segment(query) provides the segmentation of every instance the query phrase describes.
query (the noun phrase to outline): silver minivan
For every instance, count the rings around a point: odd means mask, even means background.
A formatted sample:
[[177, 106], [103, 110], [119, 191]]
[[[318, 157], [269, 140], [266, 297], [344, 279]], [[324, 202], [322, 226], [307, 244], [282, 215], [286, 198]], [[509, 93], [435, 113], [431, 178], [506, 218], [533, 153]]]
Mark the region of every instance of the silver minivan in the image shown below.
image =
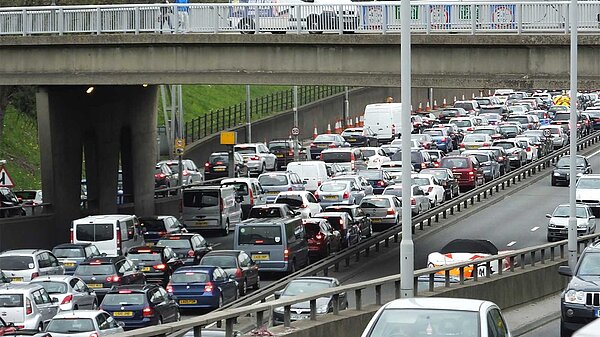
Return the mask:
[[224, 235], [228, 235], [230, 228], [242, 220], [242, 212], [240, 204], [240, 198], [236, 196], [236, 192], [233, 186], [195, 186], [183, 190], [183, 210], [180, 222], [184, 224], [188, 230], [219, 230]]
[[229, 178], [221, 180], [221, 186], [232, 186], [235, 188], [236, 194], [241, 205], [242, 213], [242, 219], [246, 219], [251, 208], [256, 205], [262, 205], [266, 204], [267, 200], [266, 194], [257, 178]]
[[249, 220], [236, 226], [234, 237], [234, 250], [243, 250], [248, 253], [251, 257], [258, 265], [260, 271], [288, 272], [292, 273], [301, 268], [308, 265], [309, 261], [308, 254], [308, 246], [302, 221], [299, 216], [291, 218], [278, 218], [266, 219], [268, 218]]
[[13, 323], [17, 328], [37, 330], [42, 331], [48, 323], [58, 312], [58, 300], [53, 301], [45, 289], [41, 285], [20, 283], [7, 285], [0, 288], [0, 315], [6, 323]]
[[50, 251], [41, 249], [22, 249], [18, 250], [12, 250], [6, 251], [0, 254], [0, 268], [10, 280], [20, 282], [28, 282], [37, 277], [43, 275], [61, 275], [65, 273], [65, 270], [56, 257]]
[[297, 174], [293, 172], [271, 172], [259, 175], [258, 179], [262, 187], [266, 192], [266, 199], [268, 204], [274, 202], [280, 192], [285, 191], [305, 191], [305, 184]]

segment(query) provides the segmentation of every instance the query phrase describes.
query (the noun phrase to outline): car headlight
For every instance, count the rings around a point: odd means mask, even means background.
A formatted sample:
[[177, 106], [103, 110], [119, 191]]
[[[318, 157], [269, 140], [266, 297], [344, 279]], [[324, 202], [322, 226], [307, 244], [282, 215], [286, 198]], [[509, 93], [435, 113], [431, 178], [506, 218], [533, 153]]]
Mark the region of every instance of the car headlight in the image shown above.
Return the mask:
[[548, 224], [548, 228], [555, 228], [555, 224], [551, 222]]
[[585, 304], [585, 294], [583, 291], [569, 290], [565, 293], [565, 302], [570, 303]]
[[588, 227], [588, 225], [586, 224], [578, 224], [577, 227], [579, 229], [583, 229]]
[[317, 308], [316, 312], [318, 313], [316, 314], [325, 314], [327, 313], [329, 308], [328, 304], [324, 304], [326, 305], [323, 305]]
[[558, 176], [562, 175], [558, 172], [554, 172], [554, 174], [553, 172], [554, 176]]

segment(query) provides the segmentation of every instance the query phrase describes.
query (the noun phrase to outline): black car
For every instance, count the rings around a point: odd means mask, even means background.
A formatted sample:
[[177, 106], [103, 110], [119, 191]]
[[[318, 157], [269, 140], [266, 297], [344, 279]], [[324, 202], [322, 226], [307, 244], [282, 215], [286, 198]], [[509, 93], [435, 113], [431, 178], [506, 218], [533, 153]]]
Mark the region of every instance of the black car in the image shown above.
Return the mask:
[[249, 210], [248, 218], [280, 218], [295, 217], [300, 215], [300, 213], [293, 210], [290, 206], [286, 204], [279, 203], [277, 204], [255, 205]]
[[386, 187], [394, 183], [393, 180], [387, 171], [379, 170], [374, 170], [363, 170], [357, 171], [357, 175], [358, 175], [366, 179], [373, 188], [373, 194], [382, 194]]
[[600, 128], [600, 109], [591, 109], [585, 111], [588, 115], [590, 119], [590, 122], [592, 126], [593, 130], [599, 130]]
[[187, 231], [184, 227], [178, 220], [178, 219], [172, 216], [155, 216], [151, 217], [143, 217], [139, 218], [145, 242], [149, 245], [154, 245], [163, 237], [168, 234], [179, 234]]
[[127, 330], [157, 325], [164, 323], [175, 322], [179, 321], [181, 317], [178, 304], [168, 294], [163, 288], [157, 285], [149, 284], [145, 285], [132, 285], [115, 287], [108, 292], [101, 303], [100, 308], [111, 314], [117, 320], [124, 324], [123, 328]]
[[277, 168], [280, 169], [284, 168], [290, 162], [294, 161], [294, 141], [290, 139], [284, 139], [282, 140], [273, 140], [268, 142], [267, 146], [270, 152], [276, 155]]
[[321, 134], [316, 137], [310, 145], [310, 159], [319, 159], [321, 153], [324, 149], [342, 147], [348, 147], [350, 146], [341, 135], [335, 134]]
[[341, 135], [347, 142], [353, 146], [358, 147], [369, 147], [378, 145], [378, 140], [375, 134], [370, 127], [366, 126], [364, 127], [358, 127], [348, 128], [343, 131]]
[[354, 224], [359, 228], [361, 236], [367, 238], [372, 235], [372, 226], [370, 218], [366, 216], [366, 215], [362, 209], [359, 205], [347, 205], [334, 205], [326, 207], [324, 211], [327, 212], [345, 212], [349, 214]]
[[342, 211], [338, 212], [332, 212], [329, 211], [315, 214], [312, 218], [319, 218], [326, 219], [329, 223], [333, 229], [339, 231], [341, 235], [342, 245], [343, 248], [347, 247], [351, 247], [359, 243], [361, 237], [359, 229], [353, 222], [348, 213]]
[[183, 261], [184, 265], [197, 265], [203, 256], [207, 253], [212, 250], [211, 246], [200, 234], [194, 233], [182, 233], [180, 234], [171, 234], [164, 237], [157, 242], [157, 246], [167, 246], [172, 248], [179, 258]]
[[155, 165], [155, 189], [163, 189], [177, 186], [177, 178], [168, 165], [163, 163]]
[[25, 211], [22, 207], [22, 205], [17, 196], [13, 193], [11, 189], [6, 187], [0, 187], [0, 218], [10, 217], [17, 216], [22, 216], [27, 215]]
[[331, 226], [327, 220], [316, 218], [311, 218], [307, 219], [303, 219], [303, 225], [308, 246], [309, 252], [309, 258], [311, 262], [328, 257], [333, 252], [337, 252], [341, 250], [342, 246], [341, 234]]
[[132, 261], [123, 256], [117, 256], [113, 257], [101, 257], [89, 259], [80, 263], [74, 273], [77, 276], [85, 282], [89, 288], [92, 288], [100, 299], [115, 286], [137, 284], [145, 284], [146, 279], [143, 273], [137, 269]]
[[[565, 155], [559, 159], [559, 160], [554, 166], [551, 177], [551, 185], [554, 186], [558, 185], [560, 183], [564, 184], [569, 185], [570, 157], [569, 155]], [[580, 175], [592, 173], [592, 168], [589, 162], [586, 157], [578, 155], [576, 159], [577, 166], [576, 167], [576, 171], [578, 176]]]
[[559, 274], [572, 278], [561, 295], [561, 310], [560, 337], [569, 336], [575, 331], [596, 319], [598, 315], [598, 311], [600, 287], [600, 251], [600, 243], [595, 243], [584, 250], [579, 258], [574, 270], [567, 266], [560, 266], [558, 270]]
[[247, 253], [241, 250], [218, 250], [207, 253], [200, 262], [201, 265], [209, 265], [221, 267], [229, 276], [230, 278], [234, 278], [238, 284], [240, 296], [245, 295], [250, 288], [255, 289], [260, 289], [260, 284], [259, 267], [251, 258]]
[[133, 247], [128, 251], [126, 255], [145, 276], [147, 281], [153, 283], [157, 283], [164, 287], [168, 284], [170, 277], [177, 268], [183, 266], [183, 262], [170, 247], [154, 247], [141, 246], [137, 247]]
[[450, 119], [457, 117], [464, 117], [468, 116], [468, 112], [465, 109], [461, 108], [446, 108], [439, 113], [438, 118], [441, 124], [442, 123], [448, 123]]
[[[204, 168], [205, 180], [220, 178], [229, 177], [229, 154], [226, 152], [213, 152], [209, 157], [208, 161], [204, 164]], [[249, 170], [244, 161], [243, 157], [238, 153], [234, 151], [234, 177], [249, 177]]]
[[451, 169], [445, 168], [429, 168], [421, 171], [421, 173], [432, 174], [435, 176], [444, 188], [445, 196], [445, 200], [450, 200], [459, 195], [460, 191], [458, 181], [455, 177]]
[[67, 275], [72, 275], [80, 263], [87, 259], [106, 255], [99, 252], [98, 248], [91, 243], [66, 243], [53, 247], [52, 252], [63, 266]]
[[[414, 171], [418, 172], [423, 169], [430, 168], [434, 168], [435, 164], [430, 155], [425, 150], [415, 149], [411, 149], [411, 163], [413, 167]], [[398, 151], [391, 157], [392, 161], [402, 161], [402, 152]]]

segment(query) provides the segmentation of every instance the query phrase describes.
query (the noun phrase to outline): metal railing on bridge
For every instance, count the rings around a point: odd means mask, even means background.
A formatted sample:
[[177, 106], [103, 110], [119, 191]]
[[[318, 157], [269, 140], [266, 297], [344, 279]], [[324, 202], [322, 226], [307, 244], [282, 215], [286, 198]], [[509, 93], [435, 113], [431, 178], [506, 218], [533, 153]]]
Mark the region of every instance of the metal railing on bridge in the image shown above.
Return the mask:
[[[23, 7], [9, 7], [0, 9], [0, 35], [80, 34], [133, 33], [249, 33], [340, 33], [349, 32], [383, 34], [400, 32], [400, 4], [396, 2], [329, 3], [325, 4], [303, 3], [282, 3], [242, 3], [226, 4], [208, 3], [170, 4], [148, 4]], [[411, 30], [415, 33], [507, 33], [511, 34], [530, 33], [566, 33], [569, 28], [568, 16], [569, 1], [509, 1], [493, 2], [471, 1], [467, 2], [451, 1], [413, 1], [411, 5]], [[584, 32], [599, 32], [600, 1], [578, 1], [578, 30]]]

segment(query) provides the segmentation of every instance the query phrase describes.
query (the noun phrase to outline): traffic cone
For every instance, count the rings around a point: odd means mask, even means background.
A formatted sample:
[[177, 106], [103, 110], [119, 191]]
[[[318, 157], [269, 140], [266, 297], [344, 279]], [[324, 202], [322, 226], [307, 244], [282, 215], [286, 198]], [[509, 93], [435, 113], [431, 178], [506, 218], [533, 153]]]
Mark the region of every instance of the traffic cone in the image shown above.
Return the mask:
[[313, 139], [315, 139], [318, 135], [318, 133], [316, 125], [314, 127], [313, 135]]
[[348, 121], [348, 126], [350, 127], [354, 127], [353, 119], [350, 117]]
[[342, 130], [342, 121], [341, 119], [337, 121], [336, 124], [334, 132], [337, 134], [341, 133], [342, 132], [341, 128]]
[[463, 102], [465, 100], [465, 96], [463, 93], [462, 98]]
[[434, 99], [433, 108], [435, 110], [439, 109], [438, 104], [437, 106], [437, 101], [435, 100]]
[[330, 123], [327, 124], [327, 128], [326, 132], [327, 134], [331, 134], [331, 128]]
[[445, 96], [443, 99], [442, 108], [446, 108], [447, 104]]
[[475, 93], [472, 93], [472, 99], [476, 98], [475, 97]]
[[431, 107], [429, 101], [427, 101], [426, 104], [425, 110], [426, 112], [430, 112], [431, 111]]
[[356, 127], [360, 127], [361, 126], [359, 121], [359, 117], [357, 115], [355, 118], [355, 125]]
[[418, 112], [422, 112], [423, 111], [422, 107], [422, 103], [420, 102], [419, 101], [419, 105], [417, 111]]
[[457, 98], [455, 95], [454, 98], [453, 103], [456, 103], [457, 102]]
[[359, 118], [359, 123], [362, 128], [364, 125], [364, 115], [361, 115]]

